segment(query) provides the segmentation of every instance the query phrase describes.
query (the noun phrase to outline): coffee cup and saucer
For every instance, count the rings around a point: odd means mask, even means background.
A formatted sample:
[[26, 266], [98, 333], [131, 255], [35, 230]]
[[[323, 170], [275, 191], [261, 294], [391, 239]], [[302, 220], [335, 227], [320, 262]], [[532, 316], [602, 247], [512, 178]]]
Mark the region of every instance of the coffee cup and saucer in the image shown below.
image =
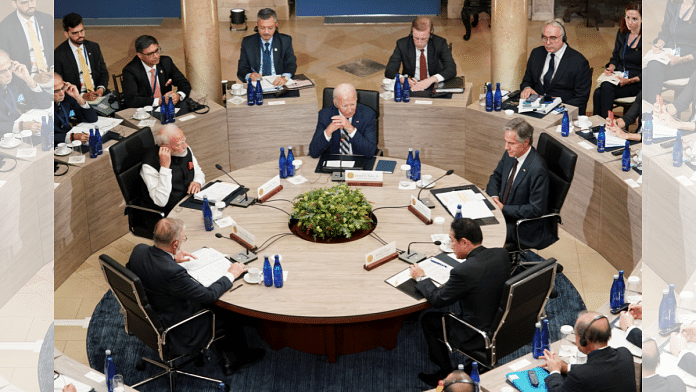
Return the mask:
[[416, 181], [416, 186], [420, 188], [425, 188], [429, 189], [435, 187], [436, 183], [432, 181], [432, 175], [422, 175], [421, 180]]
[[150, 115], [146, 110], [146, 108], [138, 108], [134, 114], [133, 117], [133, 119], [140, 120], [144, 120], [150, 117]]
[[65, 156], [71, 154], [72, 150], [70, 149], [66, 143], [59, 143], [55, 149], [54, 154], [57, 156]]
[[235, 83], [230, 88], [232, 95], [237, 96], [241, 96], [245, 93], [242, 84]]
[[384, 90], [387, 91], [393, 91], [394, 89], [395, 80], [393, 79], [389, 79], [385, 78], [382, 82]]
[[263, 277], [262, 273], [259, 268], [250, 268], [244, 276], [244, 281], [250, 284], [259, 284], [263, 281]]
[[17, 135], [13, 133], [5, 133], [0, 141], [0, 147], [9, 149], [18, 147], [21, 143], [21, 140], [17, 138]]
[[582, 131], [587, 131], [592, 125], [592, 123], [587, 116], [578, 116], [578, 120], [574, 122], [574, 125], [580, 129]]
[[440, 246], [439, 246], [442, 251], [446, 253], [451, 253], [454, 251], [453, 250], [451, 246], [451, 239], [448, 237], [445, 241], [440, 244]]

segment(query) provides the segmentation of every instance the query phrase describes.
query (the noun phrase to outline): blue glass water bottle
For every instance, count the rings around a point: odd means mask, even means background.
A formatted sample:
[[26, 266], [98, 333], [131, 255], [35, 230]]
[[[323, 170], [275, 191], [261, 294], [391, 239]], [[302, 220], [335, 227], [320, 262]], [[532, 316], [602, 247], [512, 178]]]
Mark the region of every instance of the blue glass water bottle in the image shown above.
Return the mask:
[[624, 151], [622, 157], [622, 170], [628, 172], [631, 168], [631, 156], [630, 143], [627, 139], [625, 142], [625, 146]]
[[478, 386], [480, 382], [480, 377], [478, 368], [478, 364], [475, 360], [472, 363], [472, 369], [470, 377], [472, 381], [476, 383], [476, 389], [478, 392]]
[[[42, 116], [41, 121], [41, 131], [42, 151], [47, 151], [51, 149], [53, 144], [53, 143], [49, 141], [49, 132], [47, 120], [47, 116]], [[52, 130], [49, 131], [52, 132]]]
[[281, 288], [283, 285], [283, 272], [279, 259], [279, 255], [275, 254], [275, 260], [273, 268], [273, 278], [274, 284], [276, 288]]
[[502, 107], [502, 95], [500, 87], [500, 83], [496, 83], [496, 89], [494, 97], [494, 110], [497, 111], [501, 111]]
[[678, 167], [682, 166], [683, 162], [683, 153], [682, 134], [681, 130], [677, 130], [676, 139], [673, 148], [672, 156], [673, 158], [673, 166]]
[[600, 154], [605, 152], [605, 141], [606, 139], [604, 126], [603, 124], [600, 128], [597, 138], [597, 150]]
[[401, 75], [397, 74], [395, 79], [394, 90], [394, 101], [397, 102], [401, 102], [402, 98], [402, 89], [400, 80], [400, 76]]
[[[408, 165], [412, 168], [413, 166], [413, 159], [414, 161], [413, 154], [413, 149], [409, 147], [409, 151], [406, 163]], [[412, 176], [410, 171], [409, 174], [409, 179], [412, 179]]]
[[113, 379], [116, 373], [115, 366], [112, 355], [110, 350], [106, 350], [105, 353], [106, 354], [104, 368], [104, 372], [106, 385], [109, 392], [113, 392], [113, 387], [112, 385]]
[[620, 307], [621, 306], [620, 301], [620, 294], [618, 284], [618, 275], [614, 275], [613, 278], [613, 282], [610, 291], [610, 305], [611, 309], [616, 309]]
[[648, 145], [652, 144], [653, 134], [653, 126], [652, 113], [648, 113], [647, 112], [643, 121], [642, 138], [642, 143]]
[[279, 167], [279, 174], [281, 179], [287, 178], [288, 174], [287, 173], [287, 160], [285, 156], [284, 148], [282, 147], [280, 148]]
[[533, 358], [536, 359], [543, 357], [543, 347], [541, 335], [542, 333], [542, 329], [541, 322], [537, 322], [535, 325], [535, 331], [533, 337], [533, 345], [532, 350]]
[[550, 350], [550, 341], [549, 320], [546, 318], [542, 320], [541, 341], [542, 339], [542, 352], [543, 354], [543, 350]]
[[626, 289], [624, 277], [624, 272], [623, 270], [619, 270], [618, 279], [617, 284], [618, 282], [619, 300], [619, 306], [623, 306], [625, 302], [625, 291]]
[[171, 94], [169, 97], [168, 104], [168, 108], [167, 112], [168, 116], [168, 123], [174, 123], [175, 121], [175, 117], [176, 111]]
[[214, 228], [213, 220], [212, 215], [212, 211], [209, 204], [209, 201], [206, 195], [204, 195], [203, 205], [202, 207], [203, 219], [206, 232], [207, 231], [212, 231]]
[[565, 137], [569, 136], [570, 122], [569, 117], [567, 109], [565, 112], [564, 110], [561, 126], [561, 134], [564, 138]]
[[413, 161], [413, 165], [411, 170], [412, 180], [415, 181], [419, 181], [421, 178], [421, 163], [419, 155], [419, 150], [415, 150], [415, 156]]
[[409, 102], [410, 100], [410, 85], [408, 81], [408, 77], [406, 74], [404, 80], [402, 87], [402, 101], [405, 102]]
[[264, 264], [263, 268], [264, 284], [267, 287], [271, 287], [273, 284], [273, 271], [269, 261], [268, 254], [264, 254]]
[[259, 80], [257, 80], [255, 95], [256, 101], [256, 105], [263, 105], [263, 92], [261, 80], [260, 78]]
[[90, 128], [89, 140], [88, 138], [89, 144], [89, 154], [90, 158], [95, 158], [98, 156], [96, 143], [96, 139], [94, 135], [94, 130]]
[[455, 220], [463, 217], [462, 214], [462, 205], [458, 203], [456, 213], [454, 217]]
[[160, 123], [164, 125], [165, 124], [167, 124], [168, 120], [168, 106], [164, 97], [162, 97], [160, 101]]
[[675, 295], [675, 285], [673, 284], [669, 284], [668, 297], [668, 304], [670, 312], [670, 327], [677, 323], [676, 316], [677, 303]]
[[659, 309], [659, 317], [658, 324], [660, 330], [665, 330], [671, 327], [671, 316], [669, 306], [669, 290], [664, 288], [663, 293], [663, 297], [660, 304]]
[[286, 163], [287, 171], [287, 177], [293, 177], [294, 175], [294, 165], [293, 167], [294, 155], [292, 150], [292, 146], [288, 146], [287, 165]]
[[248, 106], [252, 106], [255, 105], [255, 93], [253, 85], [251, 78], [247, 78], [247, 102]]
[[486, 97], [486, 104], [485, 109], [488, 113], [489, 112], [493, 111], [494, 106], [493, 103], [493, 98], [492, 87], [491, 83], [487, 83], [486, 88], [487, 86]]
[[97, 152], [98, 156], [103, 154], [103, 148], [101, 134], [98, 126], [95, 126], [95, 139]]

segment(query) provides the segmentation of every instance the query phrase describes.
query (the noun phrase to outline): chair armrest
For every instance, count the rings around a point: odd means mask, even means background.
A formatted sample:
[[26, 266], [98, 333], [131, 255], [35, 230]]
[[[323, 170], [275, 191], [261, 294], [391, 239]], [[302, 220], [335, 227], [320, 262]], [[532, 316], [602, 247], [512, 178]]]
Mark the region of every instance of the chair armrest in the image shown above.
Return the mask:
[[516, 231], [517, 249], [520, 250], [522, 249], [520, 242], [520, 236], [519, 234], [520, 226], [525, 223], [544, 219], [555, 218], [558, 220], [558, 223], [562, 224], [561, 217], [559, 213], [550, 213], [537, 217], [520, 219], [516, 221]]
[[161, 336], [162, 342], [161, 340], [161, 345], [166, 344], [166, 336], [168, 332], [192, 320], [209, 313], [212, 315], [212, 329], [211, 340], [205, 345], [206, 350], [215, 339], [215, 314], [209, 309], [204, 309], [191, 316], [165, 329]]
[[127, 215], [129, 207], [130, 208], [135, 209], [159, 215], [163, 218], [165, 217], [165, 216], [164, 212], [139, 206], [135, 205], [126, 205], [125, 209], [124, 210], [124, 215]]
[[462, 324], [473, 331], [481, 335], [485, 342], [485, 348], [489, 349], [491, 345], [489, 336], [486, 332], [481, 330], [462, 320], [457, 317], [452, 313], [445, 313], [442, 318], [442, 323], [444, 342], [447, 346], [450, 352], [454, 352], [449, 342], [447, 337], [446, 322], [446, 317], [449, 317], [458, 322]]

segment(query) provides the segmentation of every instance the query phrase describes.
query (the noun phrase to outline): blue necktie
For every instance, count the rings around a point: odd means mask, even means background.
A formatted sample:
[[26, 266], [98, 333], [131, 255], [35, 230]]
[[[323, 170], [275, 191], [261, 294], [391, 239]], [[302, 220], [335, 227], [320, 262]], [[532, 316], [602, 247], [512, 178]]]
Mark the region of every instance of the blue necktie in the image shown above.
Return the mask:
[[546, 73], [543, 78], [544, 84], [544, 90], [548, 92], [549, 88], [555, 68], [555, 62], [554, 57], [555, 57], [554, 53], [550, 53], [550, 57], [548, 69]]
[[267, 76], [265, 75], [270, 75], [272, 74], [271, 67], [271, 61], [269, 43], [264, 43], [265, 48], [263, 52], [263, 64], [262, 75]]

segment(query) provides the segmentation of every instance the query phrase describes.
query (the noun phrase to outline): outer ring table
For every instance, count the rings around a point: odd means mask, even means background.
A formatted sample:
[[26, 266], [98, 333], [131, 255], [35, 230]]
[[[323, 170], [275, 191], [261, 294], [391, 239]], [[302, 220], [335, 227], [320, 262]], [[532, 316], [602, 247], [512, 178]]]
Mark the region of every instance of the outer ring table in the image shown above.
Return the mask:
[[[424, 299], [418, 301], [383, 282], [408, 266], [396, 259], [369, 272], [363, 269], [365, 254], [383, 245], [370, 236], [352, 242], [340, 244], [319, 244], [306, 241], [292, 235], [280, 239], [259, 252], [259, 260], [249, 263], [250, 267], [263, 267], [263, 253], [281, 254], [283, 267], [289, 275], [282, 289], [247, 284], [232, 293], [225, 293], [216, 304], [221, 307], [256, 319], [260, 335], [275, 350], [288, 346], [306, 352], [328, 356], [329, 362], [334, 362], [337, 355], [359, 352], [379, 346], [389, 349], [394, 348], [402, 321], [410, 315], [430, 306]], [[406, 249], [409, 241], [429, 241], [436, 228], [432, 225], [426, 225], [405, 208], [416, 190], [398, 190], [399, 171], [393, 175], [384, 174], [384, 187], [361, 187], [362, 191], [375, 208], [386, 206], [405, 206], [397, 209], [382, 209], [375, 212], [378, 224], [374, 232], [387, 242], [397, 241], [397, 248]], [[232, 217], [238, 225], [256, 236], [258, 245], [276, 233], [289, 233], [287, 215], [278, 210], [262, 207], [269, 205], [291, 212], [288, 201], [306, 190], [332, 185], [327, 174], [316, 174], [311, 171], [318, 160], [299, 156], [304, 162], [302, 175], [314, 183], [292, 184], [286, 180], [281, 180], [284, 189], [269, 201], [246, 209], [227, 207], [223, 213]], [[170, 216], [187, 221], [187, 251], [209, 246], [230, 254], [242, 251], [241, 246], [227, 239], [215, 239], [214, 233], [219, 232], [226, 236], [231, 232], [231, 227], [220, 229], [217, 225], [213, 232], [205, 232], [199, 211], [176, 206]], [[268, 162], [235, 171], [233, 177], [251, 189], [250, 194], [256, 194], [256, 188], [277, 174], [277, 163]], [[501, 247], [506, 239], [503, 214], [497, 209], [493, 212], [499, 224], [482, 226], [485, 247]], [[436, 188], [470, 184], [454, 174], [438, 181]], [[435, 245], [417, 244], [411, 248], [428, 255], [441, 253]], [[453, 218], [437, 203], [432, 216], [446, 216], [445, 231]], [[443, 170], [424, 165], [423, 172], [436, 178], [444, 174]], [[421, 197], [429, 196], [425, 190]], [[403, 160], [397, 160], [397, 167]]]

